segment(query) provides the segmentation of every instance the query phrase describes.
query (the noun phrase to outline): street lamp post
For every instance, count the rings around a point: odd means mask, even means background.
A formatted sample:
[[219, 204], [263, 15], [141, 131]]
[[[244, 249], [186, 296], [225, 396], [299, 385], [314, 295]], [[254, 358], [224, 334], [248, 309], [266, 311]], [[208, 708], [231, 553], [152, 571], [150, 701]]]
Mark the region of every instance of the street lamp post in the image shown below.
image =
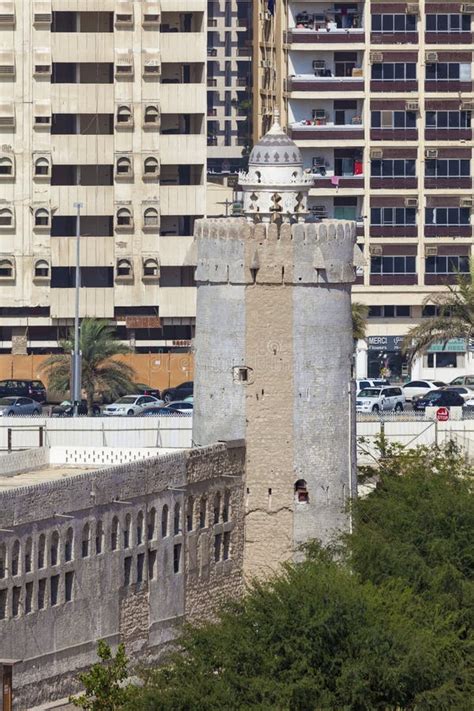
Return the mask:
[[80, 340], [79, 315], [80, 299], [80, 211], [84, 204], [78, 202], [73, 205], [77, 209], [76, 230], [76, 255], [75, 278], [75, 308], [74, 331], [74, 347], [72, 364], [73, 376], [72, 380], [73, 384], [72, 390], [73, 400], [73, 416], [77, 417], [79, 413], [79, 407], [81, 396], [81, 363]]

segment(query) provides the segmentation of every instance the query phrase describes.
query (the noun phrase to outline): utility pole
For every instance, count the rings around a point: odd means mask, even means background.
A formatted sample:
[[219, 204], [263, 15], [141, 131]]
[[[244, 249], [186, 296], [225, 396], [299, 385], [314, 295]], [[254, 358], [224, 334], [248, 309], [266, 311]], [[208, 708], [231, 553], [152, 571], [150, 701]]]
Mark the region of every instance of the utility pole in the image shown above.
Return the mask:
[[73, 378], [72, 396], [73, 402], [73, 416], [77, 417], [79, 413], [79, 406], [81, 398], [81, 363], [80, 340], [79, 315], [80, 301], [80, 211], [84, 204], [78, 202], [73, 205], [77, 209], [76, 228], [76, 255], [75, 278], [75, 308], [74, 331], [74, 347], [72, 364]]

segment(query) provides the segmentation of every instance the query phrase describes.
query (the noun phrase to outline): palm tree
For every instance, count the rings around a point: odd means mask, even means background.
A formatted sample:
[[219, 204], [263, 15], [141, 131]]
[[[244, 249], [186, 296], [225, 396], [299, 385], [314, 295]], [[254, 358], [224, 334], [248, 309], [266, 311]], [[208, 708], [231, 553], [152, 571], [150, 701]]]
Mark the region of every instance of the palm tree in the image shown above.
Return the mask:
[[474, 259], [470, 263], [470, 274], [457, 274], [455, 285], [447, 285], [447, 291], [429, 296], [424, 303], [437, 306], [438, 314], [425, 320], [420, 324], [412, 328], [405, 337], [402, 348], [403, 352], [407, 354], [410, 362], [418, 355], [422, 354], [427, 348], [435, 343], [446, 343], [451, 339], [458, 338], [465, 339], [467, 343], [474, 335]]
[[[108, 397], [115, 398], [133, 390], [133, 379], [135, 375], [133, 368], [122, 362], [113, 360], [114, 356], [130, 352], [129, 348], [116, 340], [112, 329], [105, 320], [86, 318], [81, 321], [80, 336], [82, 386], [87, 398], [88, 413], [92, 415], [93, 407], [94, 393], [106, 394]], [[48, 378], [49, 387], [60, 392], [64, 392], [70, 388], [71, 368], [71, 355], [74, 349], [73, 331], [67, 339], [61, 342], [64, 353], [53, 354], [41, 366]]]
[[368, 307], [360, 302], [352, 302], [352, 330], [354, 342], [365, 338], [367, 325]]

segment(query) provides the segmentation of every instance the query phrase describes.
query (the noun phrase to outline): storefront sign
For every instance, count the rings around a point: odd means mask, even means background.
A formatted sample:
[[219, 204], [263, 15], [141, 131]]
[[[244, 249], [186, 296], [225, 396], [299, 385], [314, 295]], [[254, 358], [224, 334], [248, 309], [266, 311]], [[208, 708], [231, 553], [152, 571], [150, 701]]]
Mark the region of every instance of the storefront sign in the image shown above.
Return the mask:
[[466, 341], [463, 339], [457, 338], [459, 339], [452, 339], [446, 342], [441, 342], [435, 343], [428, 348], [428, 353], [441, 352], [466, 352]]
[[368, 336], [368, 350], [371, 351], [389, 351], [387, 352], [401, 351], [402, 345], [404, 338], [403, 336]]

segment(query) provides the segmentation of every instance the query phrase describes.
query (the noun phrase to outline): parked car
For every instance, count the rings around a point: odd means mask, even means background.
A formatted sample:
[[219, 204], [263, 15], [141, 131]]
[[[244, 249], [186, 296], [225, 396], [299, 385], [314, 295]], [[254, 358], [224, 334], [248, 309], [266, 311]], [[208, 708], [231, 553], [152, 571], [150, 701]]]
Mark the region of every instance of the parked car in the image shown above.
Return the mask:
[[159, 389], [142, 383], [135, 383], [134, 388], [135, 392], [139, 393], [142, 395], [149, 395], [161, 400], [161, 393]]
[[24, 397], [28, 397], [37, 402], [41, 402], [42, 403], [46, 401], [46, 389], [43, 383], [39, 380], [10, 379], [0, 381], [0, 397], [7, 397], [11, 396]]
[[446, 390], [444, 391], [456, 392], [462, 397], [464, 401], [467, 401], [474, 398], [474, 389], [462, 386], [452, 386], [450, 385], [442, 389]]
[[173, 410], [174, 412], [178, 412], [182, 414], [192, 414], [193, 410], [193, 403], [186, 401], [174, 401], [165, 407], [170, 410]]
[[[51, 410], [51, 417], [69, 417], [73, 415], [74, 408], [72, 401], [66, 400], [55, 406]], [[78, 410], [78, 415], [87, 415], [88, 411], [87, 400], [81, 400]], [[100, 415], [101, 409], [99, 404], [95, 403], [93, 405], [93, 415], [95, 416]]]
[[459, 376], [453, 379], [449, 384], [449, 386], [465, 386], [469, 387], [474, 388], [474, 375], [465, 375], [463, 376]]
[[187, 397], [193, 394], [193, 381], [188, 381], [190, 382], [185, 382], [173, 388], [169, 388], [162, 391], [162, 399], [167, 403], [178, 401], [183, 401]]
[[372, 412], [376, 413], [380, 411], [393, 411], [400, 412], [404, 410], [405, 398], [401, 388], [389, 386], [391, 387], [372, 387], [363, 389], [357, 394], [356, 403], [356, 410], [359, 412]]
[[147, 410], [152, 407], [157, 407], [163, 405], [163, 401], [151, 396], [145, 396], [138, 394], [131, 395], [127, 395], [120, 398], [115, 402], [106, 406], [103, 411], [103, 414], [107, 416], [128, 416], [141, 415]]
[[439, 407], [464, 406], [464, 400], [461, 395], [453, 391], [445, 389], [440, 389], [431, 391], [413, 401], [413, 410], [416, 412], [425, 411], [426, 407]]
[[180, 416], [184, 414], [174, 409], [172, 406], [167, 405], [160, 407], [153, 407], [146, 410], [143, 414], [143, 416], [174, 416]]
[[40, 415], [42, 411], [41, 404], [31, 398], [25, 397], [2, 397], [0, 400], [0, 416], [27, 415]]
[[356, 393], [364, 389], [372, 387], [381, 387], [386, 385], [390, 385], [389, 381], [384, 379], [371, 379], [365, 378], [367, 379], [358, 379], [354, 382], [356, 382]]
[[413, 380], [403, 386], [403, 392], [407, 402], [414, 400], [418, 396], [423, 396], [432, 390], [436, 390], [447, 385], [446, 383], [436, 380], [437, 381], [425, 380]]

